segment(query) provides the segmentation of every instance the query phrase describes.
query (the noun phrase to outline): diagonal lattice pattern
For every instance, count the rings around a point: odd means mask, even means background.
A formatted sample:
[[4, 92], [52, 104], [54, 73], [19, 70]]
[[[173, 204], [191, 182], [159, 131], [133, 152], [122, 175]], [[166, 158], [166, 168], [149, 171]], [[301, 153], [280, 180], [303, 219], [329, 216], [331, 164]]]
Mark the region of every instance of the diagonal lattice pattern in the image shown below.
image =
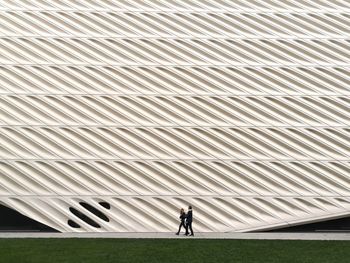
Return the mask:
[[335, 218], [349, 215], [350, 201], [350, 5], [347, 1], [293, 0], [273, 1], [208, 0], [124, 1], [49, 1], [1, 1], [0, 9], [0, 203], [62, 232], [84, 231], [157, 232], [176, 231], [178, 209], [191, 203], [194, 208], [195, 231], [209, 232], [262, 230]]

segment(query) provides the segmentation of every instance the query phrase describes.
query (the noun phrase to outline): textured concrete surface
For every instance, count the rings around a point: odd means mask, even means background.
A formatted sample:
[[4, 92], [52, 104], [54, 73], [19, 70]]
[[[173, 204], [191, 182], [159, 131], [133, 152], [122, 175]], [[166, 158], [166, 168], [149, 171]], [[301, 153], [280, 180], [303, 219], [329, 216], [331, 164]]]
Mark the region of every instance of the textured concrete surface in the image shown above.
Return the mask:
[[45, 0], [0, 1], [0, 203], [30, 218], [63, 232], [163, 232], [176, 230], [179, 209], [193, 205], [196, 231], [204, 232], [263, 231], [277, 227], [286, 227], [350, 216], [350, 173], [349, 46], [350, 0], [249, 0], [201, 1], [147, 0]]

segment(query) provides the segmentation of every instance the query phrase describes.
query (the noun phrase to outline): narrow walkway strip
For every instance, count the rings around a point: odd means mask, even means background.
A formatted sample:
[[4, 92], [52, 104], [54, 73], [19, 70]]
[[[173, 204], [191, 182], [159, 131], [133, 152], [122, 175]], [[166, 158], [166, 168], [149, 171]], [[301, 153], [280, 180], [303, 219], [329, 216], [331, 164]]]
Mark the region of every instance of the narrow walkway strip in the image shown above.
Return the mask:
[[194, 237], [181, 235], [177, 236], [172, 233], [53, 233], [31, 232], [21, 232], [15, 233], [11, 232], [0, 232], [0, 238], [96, 238], [139, 239], [247, 239], [270, 240], [350, 240], [350, 233], [196, 233]]

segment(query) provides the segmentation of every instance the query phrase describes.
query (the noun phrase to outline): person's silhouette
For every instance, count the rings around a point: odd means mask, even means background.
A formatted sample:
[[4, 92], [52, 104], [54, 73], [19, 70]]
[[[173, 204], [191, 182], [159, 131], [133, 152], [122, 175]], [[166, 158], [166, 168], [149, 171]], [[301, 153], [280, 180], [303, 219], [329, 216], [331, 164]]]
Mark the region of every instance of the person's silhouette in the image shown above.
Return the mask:
[[194, 236], [194, 235], [192, 227], [193, 215], [192, 207], [191, 204], [188, 208], [188, 210], [186, 218], [186, 231], [185, 235], [188, 235], [189, 234], [188, 229], [190, 229], [191, 233], [189, 236]]
[[179, 217], [181, 221], [179, 226], [178, 233], [177, 231], [176, 235], [180, 235], [179, 234], [183, 225], [184, 229], [186, 229], [185, 221], [186, 217], [186, 213], [185, 213], [183, 208], [182, 207], [180, 211], [180, 215]]

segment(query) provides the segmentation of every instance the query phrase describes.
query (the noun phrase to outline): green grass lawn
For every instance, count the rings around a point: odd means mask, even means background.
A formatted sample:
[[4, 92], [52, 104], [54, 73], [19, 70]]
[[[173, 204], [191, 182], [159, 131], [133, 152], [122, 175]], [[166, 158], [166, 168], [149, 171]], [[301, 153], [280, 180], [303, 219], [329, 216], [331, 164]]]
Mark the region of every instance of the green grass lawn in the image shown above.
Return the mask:
[[253, 262], [279, 262], [283, 263], [312, 262], [350, 262], [350, 242], [342, 241], [284, 241], [272, 240], [268, 241], [262, 240], [199, 240], [183, 239], [69, 239], [0, 239], [0, 263], [24, 263], [28, 262], [39, 263], [61, 262], [88, 263], [96, 262], [100, 263], [109, 262], [160, 262], [164, 263], [171, 262], [179, 262], [183, 263], [192, 262], [242, 262], [246, 263]]

